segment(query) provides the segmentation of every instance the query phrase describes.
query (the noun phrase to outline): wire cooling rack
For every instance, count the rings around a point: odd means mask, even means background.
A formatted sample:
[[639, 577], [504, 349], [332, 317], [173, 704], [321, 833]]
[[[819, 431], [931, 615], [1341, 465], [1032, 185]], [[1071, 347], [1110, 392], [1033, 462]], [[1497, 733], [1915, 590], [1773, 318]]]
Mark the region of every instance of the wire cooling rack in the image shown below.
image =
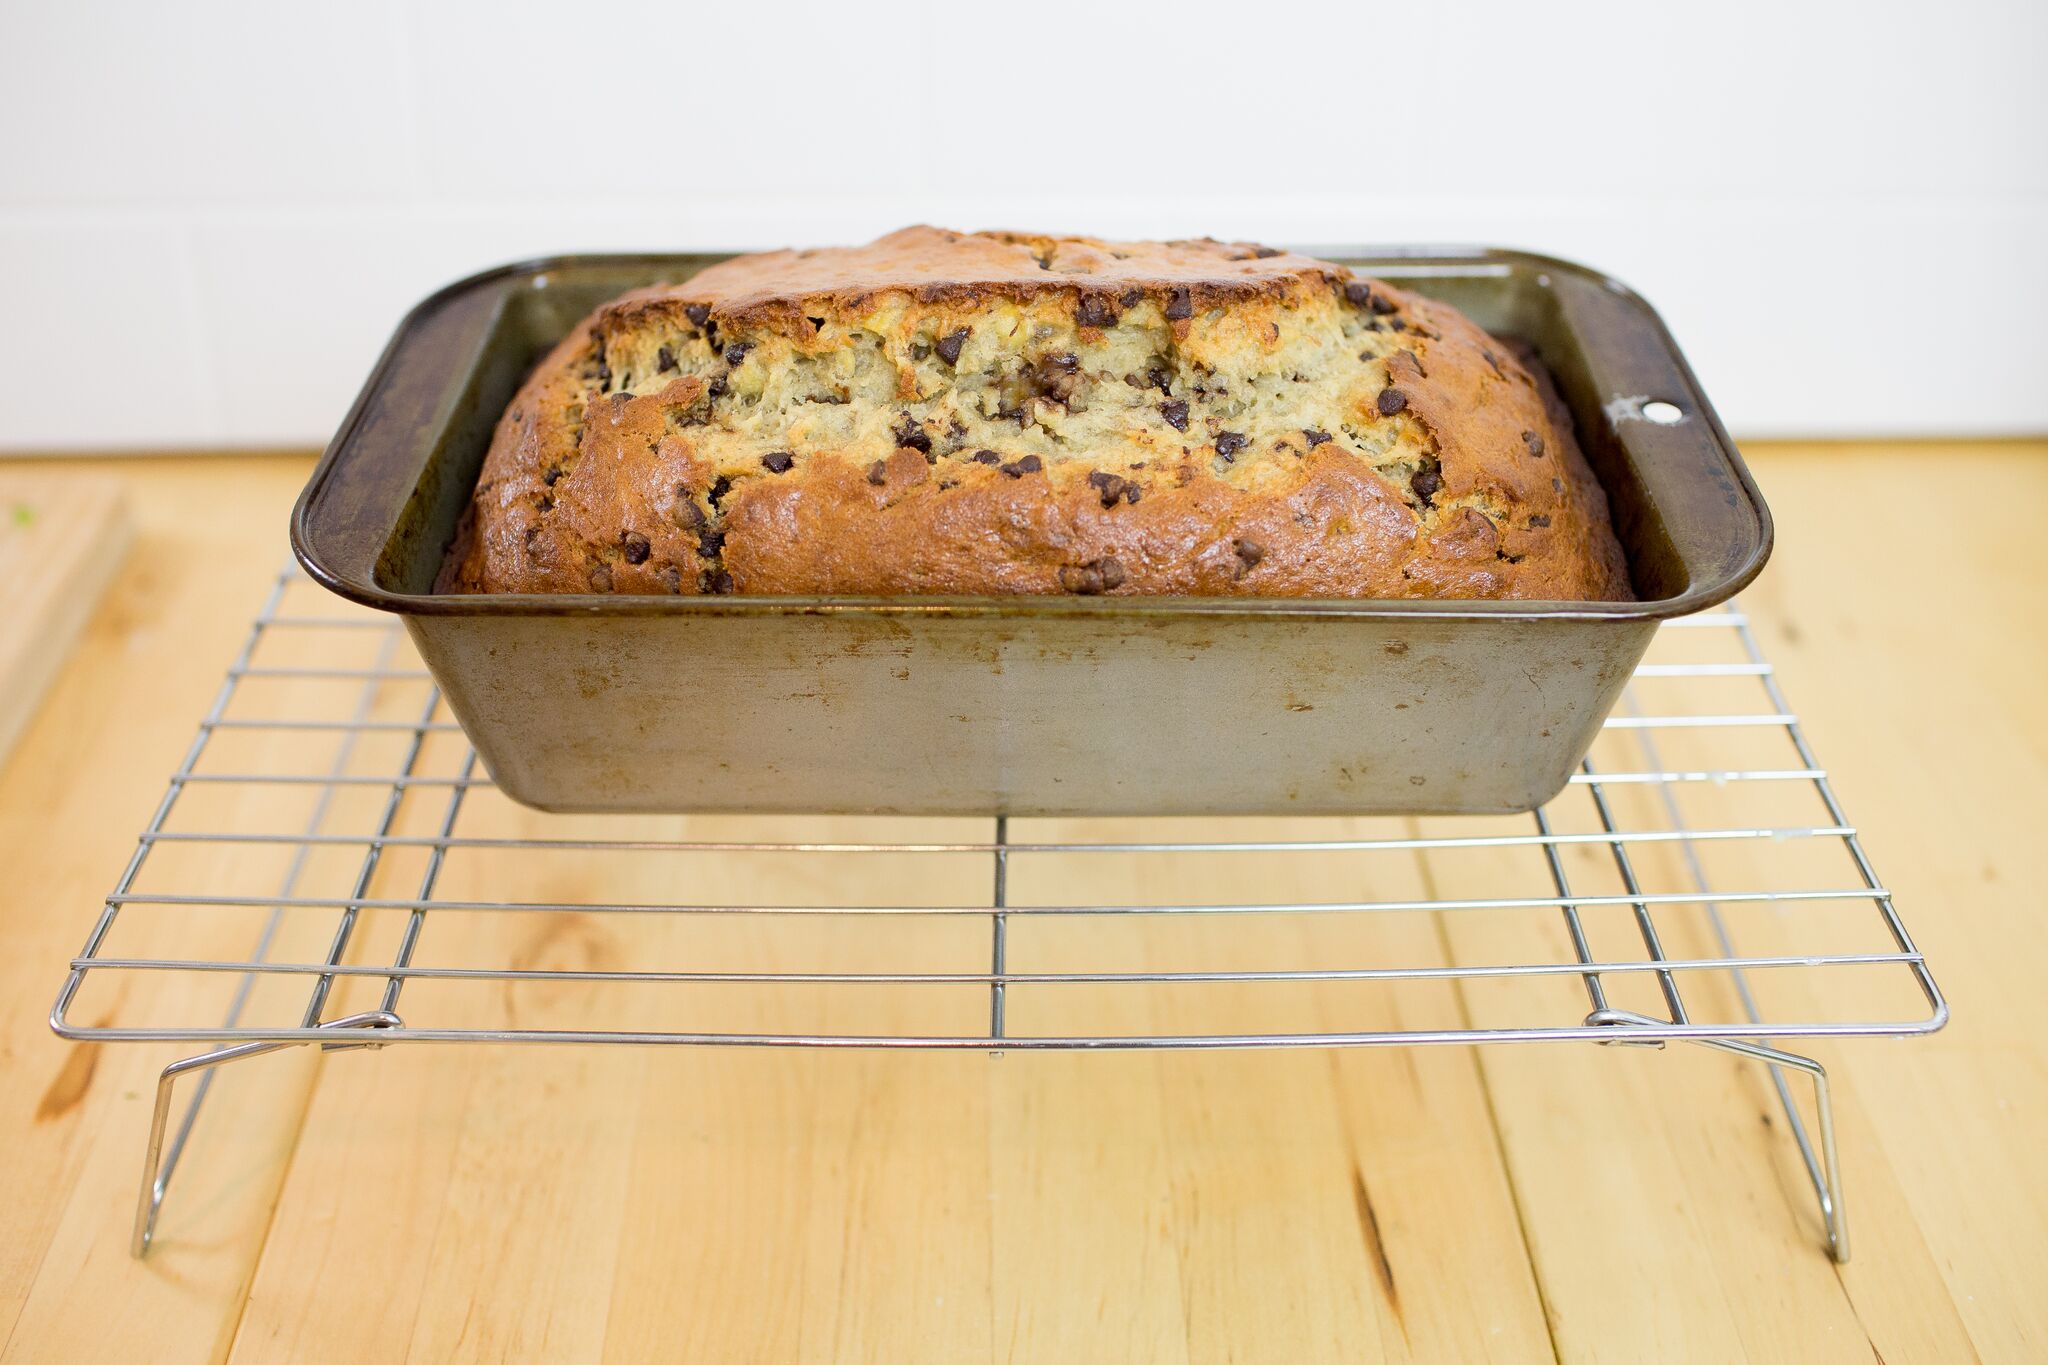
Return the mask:
[[[1912, 1034], [1940, 1028], [1948, 1009], [1785, 700], [1742, 611], [1734, 607], [1668, 623], [1568, 790], [1530, 817], [1117, 820], [547, 816], [497, 793], [395, 621], [337, 601], [291, 569], [281, 574], [60, 991], [51, 1025], [69, 1039], [197, 1043], [214, 1049], [168, 1067], [161, 1083], [136, 1229], [138, 1255], [217, 1064], [294, 1044], [381, 1046], [401, 1042], [762, 1045], [1014, 1050], [1697, 1041], [1766, 1061], [1820, 1200], [1833, 1252], [1847, 1251], [1824, 1070], [1773, 1043], [1798, 1036]], [[1785, 1081], [1788, 1067], [1813, 1080], [1819, 1142], [1812, 1141]], [[205, 1073], [166, 1151], [172, 1082]]]

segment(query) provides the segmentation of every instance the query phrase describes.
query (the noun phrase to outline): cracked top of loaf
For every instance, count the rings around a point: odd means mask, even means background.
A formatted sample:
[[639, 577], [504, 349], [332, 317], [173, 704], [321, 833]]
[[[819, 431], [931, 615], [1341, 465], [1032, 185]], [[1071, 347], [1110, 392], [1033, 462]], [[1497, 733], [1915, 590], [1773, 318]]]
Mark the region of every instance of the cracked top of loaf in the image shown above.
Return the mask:
[[1545, 377], [1452, 308], [1305, 256], [1210, 240], [1142, 243], [911, 227], [863, 247], [773, 252], [730, 259], [680, 283], [633, 291], [599, 308], [540, 363], [503, 414], [439, 585], [441, 591], [890, 595], [1030, 593], [1569, 599], [1628, 599], [1629, 577], [1602, 495]]

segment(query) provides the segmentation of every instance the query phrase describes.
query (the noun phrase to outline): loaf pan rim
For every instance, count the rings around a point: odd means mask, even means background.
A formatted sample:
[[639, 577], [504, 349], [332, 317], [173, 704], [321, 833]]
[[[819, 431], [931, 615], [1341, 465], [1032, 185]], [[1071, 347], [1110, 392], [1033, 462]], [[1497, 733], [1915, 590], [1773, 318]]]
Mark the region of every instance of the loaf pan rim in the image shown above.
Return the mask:
[[326, 563], [313, 547], [309, 523], [373, 397], [380, 391], [405, 341], [432, 313], [470, 294], [567, 269], [629, 266], [692, 256], [718, 257], [735, 253], [709, 250], [560, 253], [513, 260], [465, 276], [427, 295], [404, 314], [292, 508], [289, 533], [293, 553], [309, 577], [338, 596], [366, 607], [403, 616], [464, 617], [701, 615], [754, 617], [827, 616], [983, 619], [1088, 616], [1182, 619], [1208, 617], [1392, 621], [1659, 621], [1692, 614], [1724, 603], [1756, 578], [1771, 555], [1776, 535], [1768, 504], [1660, 314], [1635, 289], [1597, 269], [1552, 255], [1510, 247], [1406, 244], [1300, 248], [1321, 257], [1533, 269], [1569, 275], [1614, 295], [1652, 327], [1693, 402], [1690, 418], [1707, 423], [1712, 442], [1757, 526], [1750, 552], [1728, 571], [1674, 596], [1623, 602], [1544, 599], [1419, 599], [1144, 596], [1085, 598], [1055, 595], [935, 596], [673, 596], [574, 593], [403, 593], [383, 587], [371, 575], [348, 572]]

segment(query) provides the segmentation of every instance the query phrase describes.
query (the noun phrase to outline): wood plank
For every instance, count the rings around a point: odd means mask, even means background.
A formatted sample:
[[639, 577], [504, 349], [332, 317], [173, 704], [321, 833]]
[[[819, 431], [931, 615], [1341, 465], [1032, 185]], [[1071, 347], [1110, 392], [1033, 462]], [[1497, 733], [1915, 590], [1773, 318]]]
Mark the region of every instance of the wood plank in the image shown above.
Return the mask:
[[[1795, 1172], [1777, 1108], [1756, 1064], [1696, 1048], [1652, 1050], [1571, 1046], [1486, 1051], [1480, 1060], [1563, 1360], [1781, 1358], [1820, 1361], [1967, 1357], [1969, 1347], [1880, 1153], [1863, 1145], [1868, 1132], [1853, 1087], [1838, 1082], [1834, 1101], [1853, 1187], [1858, 1267], [1875, 1267], [1916, 1329], [1904, 1339], [1881, 1340], [1820, 1250], [1821, 1229], [1803, 1173]], [[1448, 917], [1452, 949], [1461, 961], [1569, 961], [1563, 923], [1524, 917]], [[1466, 993], [1477, 1024], [1503, 1024], [1547, 1014], [1563, 1023], [1553, 991], [1496, 983]], [[1489, 878], [1468, 864], [1437, 881], [1444, 894], [1463, 895]], [[1703, 953], [1706, 947], [1662, 917], [1672, 955]], [[1592, 883], [1588, 850], [1572, 859], [1574, 885]], [[1698, 1009], [1711, 992], [1687, 977], [1685, 993]], [[1928, 1357], [1913, 1352], [1930, 1330], [1943, 1348]]]
[[[537, 1349], [578, 1357], [596, 1353], [589, 1340], [535, 1337], [503, 1325], [528, 1314], [559, 1328], [547, 1304], [588, 1306], [591, 1292], [572, 1283], [590, 1261], [613, 1268], [604, 1354], [612, 1358], [891, 1360], [947, 1340], [965, 1357], [1085, 1353], [1110, 1341], [1118, 1358], [1293, 1359], [1364, 1339], [1390, 1359], [1433, 1358], [1470, 1346], [1514, 1360], [1549, 1348], [1470, 1058], [1461, 1054], [1151, 1057], [718, 1055], [584, 1061], [604, 1074], [571, 1079], [526, 1051], [333, 1071], [308, 1124], [235, 1354], [245, 1360], [325, 1355], [379, 1321], [378, 1351], [432, 1358]], [[392, 1276], [379, 1303], [357, 1303], [343, 1270], [389, 1242], [466, 1248], [465, 1278]], [[1038, 898], [1118, 899], [1140, 889], [1100, 878], [1106, 860], [1074, 857], [1019, 886]], [[876, 970], [919, 966], [860, 924], [823, 943], [834, 967]], [[815, 896], [809, 867], [761, 865], [719, 891], [762, 902]], [[758, 963], [817, 967], [817, 929], [775, 945], [745, 923], [719, 929]], [[468, 1095], [446, 1132], [425, 1139], [401, 1117], [404, 1149], [373, 1139], [414, 1090], [439, 1111]], [[616, 862], [577, 880], [576, 896], [632, 900], [658, 891]], [[462, 960], [535, 960], [482, 919], [475, 938], [454, 941]], [[1246, 1183], [1238, 1162], [1259, 1149], [1296, 1178], [1283, 1195]], [[459, 894], [532, 893], [503, 867], [472, 869]], [[1286, 885], [1291, 858], [1279, 857], [1208, 893]], [[591, 1196], [585, 1179], [617, 1180], [621, 1134], [635, 1134], [628, 1195]], [[961, 1022], [892, 1004], [874, 1028], [932, 1030]], [[364, 1165], [365, 1146], [442, 1180], [428, 1189]], [[727, 1026], [771, 1028], [784, 1011], [741, 996]], [[986, 871], [953, 869], [936, 900], [981, 895]], [[1115, 1002], [1107, 1013], [1155, 1030], [1197, 1024]], [[1398, 1292], [1400, 1277], [1481, 1287], [1472, 1297]], [[551, 1236], [520, 1239], [518, 1204], [537, 1201]], [[488, 832], [537, 827], [538, 817], [503, 810], [488, 816]], [[585, 1253], [557, 1277], [525, 1269], [576, 1247]], [[1065, 947], [1100, 955], [1114, 922]], [[1115, 1026], [1100, 1010], [1059, 1019], [1068, 1028]], [[1421, 1137], [1408, 1097], [1443, 1114]], [[1314, 1283], [1344, 1287], [1315, 1305], [1300, 1297]], [[1322, 1199], [1320, 1170], [1331, 1170], [1344, 1201]], [[1059, 943], [1019, 965], [1059, 967]], [[726, 1312], [734, 1302], [778, 1306], [767, 1315]], [[326, 1296], [296, 1292], [307, 1281], [342, 1285]], [[1406, 930], [1436, 948], [1426, 916]], [[566, 1124], [582, 1137], [566, 1148], [550, 1136]], [[835, 868], [835, 895], [862, 893]], [[655, 1025], [654, 1010], [609, 1023]], [[549, 1162], [584, 1170], [548, 1179]], [[922, 963], [973, 971], [975, 961]], [[984, 951], [978, 926], [963, 948]]]
[[[1776, 567], [1749, 597], [1767, 650], [1886, 882], [1955, 1008], [1954, 1023], [1935, 1037], [1892, 1046], [1829, 1048], [1828, 1063], [1852, 1085], [1882, 1156], [1899, 1174], [1899, 1192], [1979, 1353], [1993, 1361], [2039, 1358], [2048, 1340], [2048, 1173], [2040, 1136], [2048, 1127], [2048, 997], [2037, 978], [2047, 945], [2034, 857], [2048, 804], [2048, 719], [2039, 703], [2039, 679], [2048, 673], [2048, 587], [2025, 544], [1989, 534], [1973, 519], [1932, 516], [1912, 499], [1884, 495], [1923, 476], [1931, 458], [1956, 485], [1995, 488], [2019, 506], [2048, 494], [2048, 449], [2022, 444], [1944, 448], [1905, 444], [1887, 448], [1789, 450], [1761, 465], [1768, 496], [1806, 514], [1807, 535], [1782, 535]], [[1845, 1276], [1855, 1284], [1883, 1264], [1868, 1236]], [[1835, 529], [1823, 509], [1848, 494], [1853, 535]], [[1757, 950], [1770, 950], [1772, 926], [1757, 926]], [[1842, 590], [1843, 565], [1853, 565], [1854, 593]], [[1896, 1287], [1879, 1283], [1871, 1299], [1882, 1304]]]
[[[2048, 1111], [2044, 1001], [2032, 978], [2047, 938], [2024, 857], [2048, 808], [2048, 731], [2033, 698], [2048, 659], [2047, 598], [2020, 545], [1891, 497], [1938, 458], [1956, 483], [2048, 492], [2048, 445], [1763, 450], [1756, 461], [1781, 524], [1778, 561], [1747, 599], [1785, 684], [1958, 1012], [1934, 1038], [1815, 1046], [1835, 1078], [1856, 1259], [1835, 1270], [1760, 1067], [1698, 1049], [1516, 1048], [1215, 1056], [879, 1056], [459, 1047], [277, 1057], [225, 1070], [147, 1263], [129, 1261], [125, 1243], [150, 1089], [167, 1050], [75, 1047], [49, 1038], [41, 1014], [247, 626], [304, 460], [126, 461], [141, 547], [0, 776], [0, 843], [33, 851], [0, 888], [0, 1180], [0, 1359], [60, 1358], [1067, 1359], [1260, 1360], [1616, 1358], [2035, 1359], [2048, 1337], [2048, 1173], [2036, 1154]], [[1501, 960], [1560, 947], [1538, 920], [1459, 912], [1363, 926], [1276, 923], [1257, 940], [1196, 925], [1017, 935], [1020, 968], [1121, 959], [1149, 967], [1333, 961]], [[1070, 1020], [1137, 1028], [1509, 1018], [1523, 1007], [1494, 989], [1357, 992], [1333, 985], [1276, 997], [1250, 987], [1113, 998], [1082, 988], [1013, 993], [1018, 1027]], [[766, 926], [620, 928], [569, 915], [520, 924], [440, 922], [421, 945], [440, 961], [807, 960], [801, 943]], [[1047, 866], [1019, 891], [1273, 896], [1353, 885], [1527, 888], [1527, 870], [1437, 859], [1351, 864], [1286, 856], [1216, 870]], [[984, 1003], [823, 988], [809, 996], [621, 997], [622, 1018], [954, 1024]], [[569, 889], [670, 885], [681, 875], [766, 896], [872, 889], [844, 868], [656, 863], [575, 873]], [[1856, 1011], [1894, 1000], [1879, 984], [1839, 977], [1806, 997], [1780, 983], [1775, 1006]], [[518, 988], [483, 1002], [505, 1020], [581, 1018], [574, 994]], [[1804, 915], [1741, 915], [1745, 951], [1812, 947]], [[852, 962], [902, 965], [906, 941], [861, 924], [823, 948]], [[135, 980], [119, 1012], [190, 1008], [176, 983]], [[987, 949], [980, 925], [929, 943], [930, 963], [959, 967]], [[479, 860], [450, 868], [451, 885], [510, 885], [533, 869]], [[920, 885], [981, 893], [984, 872], [932, 867]], [[400, 1007], [421, 1021], [464, 1002], [414, 986]], [[1708, 860], [1713, 877], [1736, 879], [1766, 854], [1724, 848]], [[389, 952], [395, 920], [366, 921], [354, 952]], [[1598, 847], [1574, 854], [1573, 879], [1613, 877]], [[1569, 979], [1536, 990], [1541, 1009], [1571, 1008]], [[478, 807], [478, 830], [537, 817]], [[338, 992], [335, 1009], [375, 1000], [367, 981]], [[400, 888], [419, 866], [394, 859], [380, 884]], [[1698, 929], [1659, 912], [1675, 949]], [[264, 870], [243, 853], [219, 864], [237, 878]], [[439, 814], [426, 802], [400, 813], [417, 830]]]
[[[156, 1071], [176, 1053], [149, 1047], [100, 1048], [52, 1039], [45, 1018], [56, 988], [194, 731], [283, 551], [281, 509], [305, 474], [304, 459], [235, 462], [229, 479], [221, 462], [122, 468], [140, 516], [137, 564], [116, 583], [0, 777], [0, 842], [15, 855], [0, 893], [0, 929], [9, 945], [0, 967], [0, 1129], [4, 1129], [6, 1197], [0, 1200], [0, 1327], [6, 1360], [216, 1357], [234, 1328], [310, 1077], [281, 1058], [223, 1080], [179, 1179], [181, 1202], [159, 1255], [144, 1265], [128, 1258], [126, 1245]], [[167, 978], [125, 982], [118, 1010], [138, 1017], [193, 1009], [188, 986]], [[246, 940], [238, 925], [183, 941], [199, 951], [239, 949]], [[106, 994], [80, 998], [86, 1022], [111, 1016], [116, 1002]], [[138, 914], [135, 942], [162, 950], [172, 946]]]
[[29, 473], [0, 462], [0, 583], [6, 586], [6, 610], [0, 613], [0, 765], [6, 758], [126, 558], [132, 535], [120, 481], [94, 473]]
[[[1178, 1306], [1185, 1336], [1168, 1357], [1208, 1360], [1527, 1358], [1550, 1349], [1471, 1057], [1452, 1051], [1367, 1050], [1346, 1053], [1244, 1052], [1130, 1058], [1105, 1081], [1075, 1057], [1049, 1078], [1021, 1065], [1003, 1077], [1021, 1084], [1019, 1124], [1041, 1115], [1094, 1113], [1105, 1085], [1153, 1116], [1142, 1148], [1097, 1135], [1093, 1161], [1084, 1136], [1049, 1157], [1027, 1126], [1015, 1148], [1029, 1164], [1058, 1159], [1060, 1182], [1084, 1181], [1058, 1208], [1082, 1207], [1105, 1243], [1073, 1264], [1043, 1255], [1044, 1239], [1027, 1226], [1006, 1251], [1009, 1290], [998, 1312], [1056, 1323], [1059, 1305], [1087, 1299], [1097, 1257], [1135, 1266], [1177, 1265], [1179, 1284], [1154, 1283], [1157, 1318]], [[1442, 955], [1431, 916], [1308, 916], [1260, 920], [1029, 921], [1012, 930], [1017, 970], [1200, 970], [1316, 964], [1437, 963]], [[1407, 854], [1274, 854], [1141, 860], [1066, 854], [1012, 878], [1024, 899], [1041, 903], [1186, 903], [1414, 896], [1419, 872]], [[1438, 982], [1393, 993], [1344, 987], [1120, 987], [1104, 1005], [1073, 1004], [1070, 986], [1036, 1008], [1020, 994], [1012, 1009], [1020, 1025], [1175, 1033], [1367, 1030], [1457, 1022], [1450, 989]], [[1208, 837], [1384, 837], [1386, 821], [1216, 821]], [[1021, 837], [1103, 838], [1096, 822], [1031, 822]], [[1118, 822], [1117, 837], [1191, 837], [1186, 822]], [[1071, 1320], [1052, 1348], [1085, 1353], [1088, 1323]], [[1053, 1176], [1019, 1173], [1041, 1189]]]
[[[277, 1213], [276, 1257], [263, 1266], [234, 1359], [298, 1359], [354, 1349], [364, 1311], [381, 1325], [374, 1345], [385, 1358], [728, 1359], [899, 1360], [936, 1347], [945, 1359], [987, 1355], [987, 1126], [980, 1058], [519, 1048], [437, 1050], [397, 1068], [361, 1067], [323, 1089]], [[754, 968], [804, 967], [803, 941], [746, 923], [538, 916], [450, 916], [422, 937], [423, 961], [565, 967], [745, 954]], [[523, 986], [469, 1002], [461, 1018], [488, 1026], [650, 1028], [678, 1025], [672, 993], [645, 992], [609, 1006], [602, 994]], [[720, 992], [736, 1004], [702, 1014], [728, 1028], [823, 1027], [840, 1011], [884, 1032], [918, 1027], [917, 1003], [836, 989], [819, 1003]], [[596, 857], [559, 891], [567, 899], [653, 900], [674, 893], [675, 857]], [[804, 901], [820, 893], [809, 859], [759, 858], [719, 881], [720, 897]], [[406, 1272], [375, 1283], [380, 1302], [303, 1295], [303, 1282], [336, 1280], [396, 1239]], [[522, 867], [475, 858], [451, 869], [441, 895], [533, 897]], [[919, 967], [861, 942], [862, 924], [827, 928], [834, 966], [849, 970]], [[486, 797], [460, 832], [495, 837], [538, 832], [547, 819]], [[438, 1095], [445, 1122], [393, 1151], [374, 1134], [422, 1096]], [[608, 821], [606, 835], [681, 838], [704, 821]], [[424, 1024], [436, 1019], [425, 996], [401, 1003]], [[769, 832], [725, 820], [727, 836]], [[778, 1312], [734, 1311], [734, 1304], [776, 1304]], [[390, 1158], [364, 1168], [365, 1145]]]

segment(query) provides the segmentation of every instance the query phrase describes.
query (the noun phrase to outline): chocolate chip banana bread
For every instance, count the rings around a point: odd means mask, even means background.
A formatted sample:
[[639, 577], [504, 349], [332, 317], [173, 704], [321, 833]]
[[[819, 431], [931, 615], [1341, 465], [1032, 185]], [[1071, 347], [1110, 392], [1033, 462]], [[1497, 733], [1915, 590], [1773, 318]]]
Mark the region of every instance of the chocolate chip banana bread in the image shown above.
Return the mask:
[[1453, 309], [1309, 257], [1212, 241], [1132, 243], [913, 227], [858, 248], [774, 252], [731, 259], [679, 284], [637, 290], [601, 307], [542, 362], [503, 415], [439, 585], [442, 591], [680, 594], [1138, 594], [1581, 599], [1628, 599], [1628, 573], [1599, 488], [1545, 379]]

